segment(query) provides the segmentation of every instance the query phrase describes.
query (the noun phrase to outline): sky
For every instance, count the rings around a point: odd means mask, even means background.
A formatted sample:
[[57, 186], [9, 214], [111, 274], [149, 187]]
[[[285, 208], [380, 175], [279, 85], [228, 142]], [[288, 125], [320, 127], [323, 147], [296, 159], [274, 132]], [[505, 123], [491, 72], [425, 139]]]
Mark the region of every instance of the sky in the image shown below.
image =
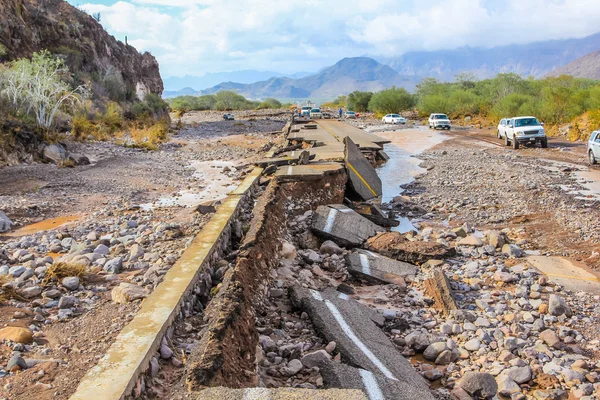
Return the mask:
[[312, 72], [333, 64], [344, 57], [369, 56], [376, 57], [396, 57], [408, 51], [450, 49], [465, 46], [482, 47], [586, 36], [600, 31], [597, 22], [600, 18], [600, 1], [596, 0], [244, 0], [91, 0], [87, 2], [68, 0], [74, 5], [90, 13], [101, 13], [101, 23], [107, 31], [123, 42], [126, 35], [128, 42], [140, 51], [149, 51], [158, 59], [163, 77], [178, 76], [251, 69], [291, 73], [303, 71]]

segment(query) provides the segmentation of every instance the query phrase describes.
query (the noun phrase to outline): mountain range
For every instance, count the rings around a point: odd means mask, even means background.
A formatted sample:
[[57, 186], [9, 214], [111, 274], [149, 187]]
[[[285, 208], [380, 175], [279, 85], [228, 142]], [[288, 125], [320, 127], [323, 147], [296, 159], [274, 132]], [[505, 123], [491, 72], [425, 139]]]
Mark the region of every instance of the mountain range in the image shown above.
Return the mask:
[[[600, 78], [600, 32], [583, 38], [545, 41], [519, 45], [500, 46], [491, 48], [474, 48], [466, 47], [450, 50], [409, 52], [399, 57], [374, 59], [367, 57], [344, 58], [332, 66], [323, 69], [313, 75], [285, 76], [273, 72], [243, 71], [230, 73], [208, 74], [200, 80], [177, 78], [192, 84], [177, 92], [165, 92], [165, 97], [188, 94], [193, 95], [212, 94], [222, 90], [233, 90], [249, 98], [256, 99], [271, 97], [284, 99], [319, 98], [333, 98], [356, 90], [367, 91], [376, 91], [395, 86], [412, 90], [425, 76], [451, 82], [458, 73], [468, 72], [481, 79], [495, 76], [499, 73], [512, 73], [539, 78], [557, 73], [568, 73], [583, 77]], [[175, 78], [167, 78], [164, 83], [168, 88], [171, 83]], [[217, 82], [221, 78], [226, 78], [212, 86], [206, 86], [206, 82]]]

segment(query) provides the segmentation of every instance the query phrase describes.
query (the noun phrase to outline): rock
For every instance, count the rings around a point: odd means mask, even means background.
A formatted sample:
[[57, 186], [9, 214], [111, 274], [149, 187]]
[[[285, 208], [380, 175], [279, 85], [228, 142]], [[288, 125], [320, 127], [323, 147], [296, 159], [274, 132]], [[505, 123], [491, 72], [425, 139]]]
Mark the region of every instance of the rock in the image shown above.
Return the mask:
[[497, 393], [498, 389], [498, 385], [495, 379], [491, 374], [478, 372], [466, 372], [456, 385], [464, 390], [472, 396], [487, 399], [494, 397]]
[[562, 346], [561, 340], [555, 332], [549, 329], [547, 329], [540, 333], [539, 338], [545, 342], [548, 346], [558, 349], [560, 349]]
[[331, 360], [331, 355], [325, 350], [320, 350], [304, 355], [300, 360], [303, 366], [307, 368], [318, 367], [324, 362]]
[[503, 396], [508, 397], [515, 393], [521, 393], [521, 388], [516, 382], [506, 375], [500, 374], [496, 379], [498, 386], [498, 394]]
[[76, 297], [72, 296], [62, 296], [59, 300], [58, 304], [58, 308], [61, 309], [68, 309], [74, 307], [76, 302]]
[[62, 282], [61, 282], [64, 287], [71, 291], [75, 290], [79, 287], [80, 283], [80, 279], [78, 277], [74, 276], [75, 277], [67, 277], [63, 278]]
[[368, 240], [366, 245], [367, 249], [391, 258], [413, 264], [419, 265], [431, 260], [444, 259], [453, 256], [456, 250], [448, 248], [441, 244], [436, 242], [414, 241], [410, 241], [398, 232], [383, 232], [376, 235]]
[[337, 254], [342, 254], [344, 250], [337, 245], [337, 244], [330, 240], [327, 240], [321, 245], [319, 250], [321, 254], [330, 254], [328, 255]]
[[80, 154], [72, 153], [68, 153], [68, 159], [73, 161], [76, 165], [90, 165], [91, 163], [88, 157], [84, 155]]
[[479, 350], [480, 346], [481, 348], [481, 343], [479, 339], [475, 338], [474, 338], [465, 343], [464, 347], [465, 347], [466, 350], [473, 352]]
[[488, 235], [488, 240], [489, 244], [495, 248], [495, 249], [503, 247], [505, 243], [503, 235], [496, 231], [490, 231]]
[[448, 349], [446, 343], [444, 342], [437, 342], [429, 345], [425, 350], [423, 354], [423, 355], [425, 359], [431, 361], [435, 361], [439, 355], [443, 352]]
[[28, 366], [25, 360], [19, 355], [14, 355], [9, 361], [6, 368], [9, 371], [13, 372], [21, 370], [24, 370], [28, 368]]
[[297, 359], [293, 359], [288, 362], [287, 367], [285, 367], [283, 372], [288, 376], [293, 376], [295, 375], [302, 370], [303, 366], [302, 362]]
[[43, 157], [48, 161], [54, 162], [55, 164], [59, 164], [68, 159], [68, 154], [66, 150], [62, 145], [58, 144], [53, 144], [46, 146], [43, 150]]
[[281, 253], [281, 257], [285, 259], [295, 259], [296, 257], [296, 250], [295, 246], [288, 242], [284, 241], [282, 245]]
[[328, 343], [328, 344], [325, 348], [326, 351], [330, 354], [332, 354], [335, 350], [337, 346], [337, 343], [334, 341], [332, 341]]
[[113, 274], [117, 274], [121, 272], [122, 264], [123, 260], [120, 256], [115, 258], [108, 261], [104, 264], [103, 269], [107, 272]]
[[265, 335], [261, 335], [259, 338], [259, 342], [266, 353], [273, 351], [277, 349], [277, 346], [275, 342], [270, 337]]
[[18, 343], [27, 344], [31, 343], [33, 339], [33, 334], [31, 330], [27, 328], [17, 327], [7, 327], [0, 329], [0, 340], [7, 340]]
[[173, 355], [173, 351], [165, 344], [163, 343], [160, 348], [159, 350], [160, 356], [162, 359], [166, 360], [170, 359]]
[[512, 282], [518, 280], [518, 277], [512, 274], [506, 272], [498, 271], [494, 274], [494, 279], [497, 281], [501, 282], [506, 283]]
[[136, 243], [131, 247], [130, 251], [130, 255], [129, 259], [130, 261], [134, 261], [144, 256], [144, 251], [142, 247], [138, 244]]
[[526, 365], [518, 368], [518, 366], [512, 367], [504, 371], [503, 373], [517, 383], [522, 384], [528, 382], [532, 377], [532, 373], [530, 365]]
[[473, 235], [469, 235], [457, 241], [457, 245], [462, 246], [473, 246], [478, 247], [483, 245], [483, 243], [481, 239]]
[[[102, 255], [108, 255], [110, 251], [109, 247], [103, 244], [100, 244], [94, 249], [94, 253]], [[95, 238], [96, 234], [95, 232], [91, 232], [95, 235], [94, 236]], [[97, 240], [95, 239], [94, 239], [92, 240]]]
[[517, 258], [522, 257], [523, 253], [523, 251], [517, 246], [513, 244], [504, 244], [502, 248], [502, 253], [510, 257], [514, 257]]
[[70, 237], [68, 237], [61, 240], [61, 246], [66, 249], [70, 249], [75, 243], [74, 239]]
[[39, 296], [42, 292], [44, 290], [39, 286], [34, 286], [32, 287], [28, 287], [22, 290], [21, 291], [20, 293], [24, 298], [29, 299]]
[[140, 299], [147, 297], [149, 293], [148, 290], [137, 285], [123, 282], [112, 290], [111, 295], [112, 300], [116, 303], [123, 304]]
[[430, 381], [434, 381], [439, 379], [443, 376], [442, 372], [435, 368], [434, 368], [424, 372], [423, 376]]
[[551, 294], [549, 298], [548, 311], [550, 314], [556, 316], [565, 315], [568, 317], [572, 317], [572, 311], [563, 298], [555, 294]]
[[0, 211], [0, 233], [8, 232], [12, 229], [13, 223], [6, 215], [3, 211]]
[[458, 356], [458, 353], [454, 353], [454, 352], [450, 350], [446, 350], [439, 354], [439, 355], [435, 360], [435, 364], [440, 365], [445, 365], [449, 364], [454, 361], [455, 361]]
[[15, 266], [10, 268], [8, 272], [9, 275], [11, 275], [16, 278], [20, 276], [24, 273], [26, 269], [25, 267], [20, 265], [21, 266]]

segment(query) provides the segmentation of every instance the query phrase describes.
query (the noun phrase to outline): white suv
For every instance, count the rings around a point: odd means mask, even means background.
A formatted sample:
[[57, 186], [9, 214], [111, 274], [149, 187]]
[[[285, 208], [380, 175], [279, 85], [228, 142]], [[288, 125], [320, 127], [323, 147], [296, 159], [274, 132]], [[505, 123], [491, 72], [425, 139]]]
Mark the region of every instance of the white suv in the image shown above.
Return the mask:
[[542, 148], [547, 148], [547, 137], [543, 126], [534, 116], [528, 116], [526, 117], [520, 117], [512, 118], [507, 121], [504, 134], [505, 144], [507, 146], [512, 144], [513, 149], [518, 149], [520, 144], [529, 143], [535, 143], [540, 144]]
[[429, 120], [429, 128], [432, 129], [446, 129], [450, 130], [451, 128], [451, 124], [449, 119], [446, 114], [441, 114], [435, 113], [430, 115]]

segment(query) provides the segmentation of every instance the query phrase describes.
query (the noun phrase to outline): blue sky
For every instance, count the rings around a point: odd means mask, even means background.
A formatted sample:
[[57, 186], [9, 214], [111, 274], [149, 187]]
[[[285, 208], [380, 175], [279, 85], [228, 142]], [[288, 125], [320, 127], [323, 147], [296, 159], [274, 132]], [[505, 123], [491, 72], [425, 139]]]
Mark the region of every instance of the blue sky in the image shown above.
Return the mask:
[[188, 75], [201, 75], [205, 73], [251, 69], [292, 73], [300, 71], [315, 71], [344, 57], [367, 55], [378, 57], [395, 57], [412, 50], [439, 50], [465, 46], [482, 47], [572, 37], [581, 37], [598, 32], [597, 22], [600, 18], [600, 2], [596, 0], [271, 0], [102, 0], [75, 1], [68, 1], [90, 13], [100, 12], [102, 26], [121, 41], [127, 35], [129, 43], [141, 51], [150, 51], [159, 61], [163, 77]]

